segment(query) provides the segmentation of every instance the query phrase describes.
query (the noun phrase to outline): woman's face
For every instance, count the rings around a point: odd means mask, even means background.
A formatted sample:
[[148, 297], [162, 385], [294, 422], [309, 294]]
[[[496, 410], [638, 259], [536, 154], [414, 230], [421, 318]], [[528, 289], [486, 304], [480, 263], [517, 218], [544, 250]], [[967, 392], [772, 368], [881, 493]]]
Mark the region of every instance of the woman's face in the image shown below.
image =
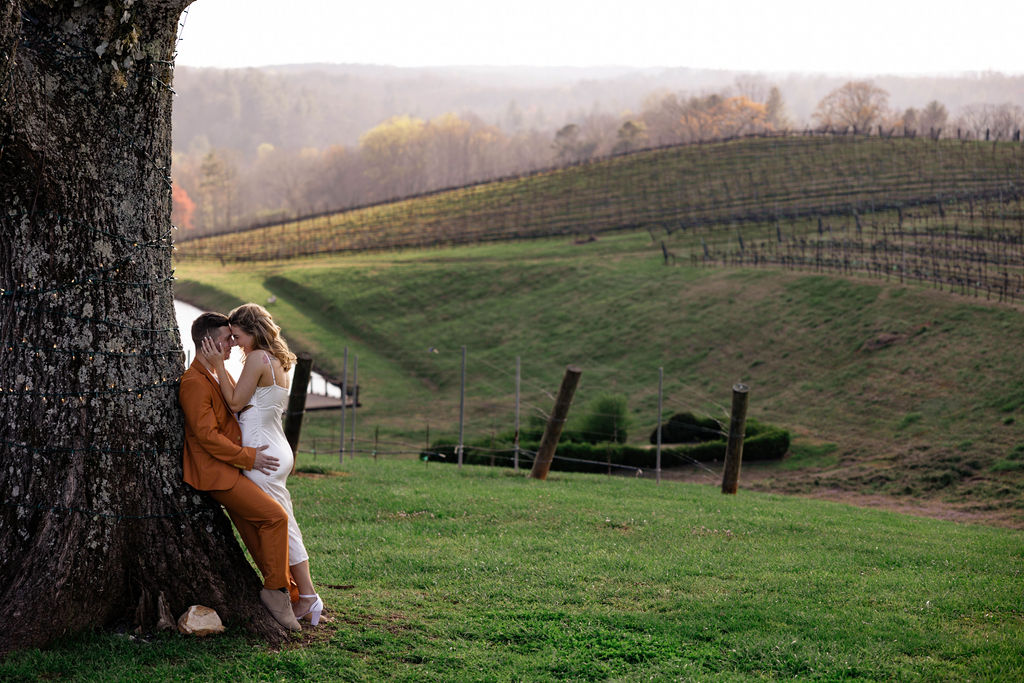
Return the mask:
[[252, 350], [253, 336], [247, 333], [240, 327], [236, 325], [230, 325], [231, 333], [236, 344], [246, 353], [250, 352]]

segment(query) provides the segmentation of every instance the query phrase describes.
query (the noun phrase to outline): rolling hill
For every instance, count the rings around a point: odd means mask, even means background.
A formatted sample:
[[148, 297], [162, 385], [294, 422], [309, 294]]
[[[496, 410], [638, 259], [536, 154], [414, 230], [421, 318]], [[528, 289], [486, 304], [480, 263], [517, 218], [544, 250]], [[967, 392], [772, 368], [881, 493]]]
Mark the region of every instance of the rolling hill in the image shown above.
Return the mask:
[[[657, 422], [657, 375], [665, 369], [665, 417], [682, 410], [723, 418], [734, 381], [751, 385], [751, 416], [789, 429], [796, 436], [789, 459], [749, 471], [758, 487], [806, 493], [849, 492], [931, 500], [1018, 525], [1024, 524], [1024, 442], [1018, 421], [1024, 408], [1019, 350], [1024, 324], [1015, 303], [1024, 291], [1024, 145], [849, 136], [747, 139], [657, 150], [236, 234], [177, 243], [177, 297], [222, 310], [246, 300], [267, 302], [295, 347], [311, 351], [324, 374], [340, 377], [345, 348], [357, 357], [362, 400], [358, 451], [412, 456], [436, 438], [457, 434], [461, 348], [468, 348], [466, 439], [501, 441], [514, 426], [514, 363], [522, 362], [522, 419], [545, 415], [566, 363], [585, 370], [573, 411], [581, 413], [602, 394], [624, 396], [630, 408], [629, 443], [643, 445]], [[307, 427], [303, 449], [337, 452], [337, 417], [317, 417]], [[682, 468], [682, 475], [715, 482], [714, 468]]]

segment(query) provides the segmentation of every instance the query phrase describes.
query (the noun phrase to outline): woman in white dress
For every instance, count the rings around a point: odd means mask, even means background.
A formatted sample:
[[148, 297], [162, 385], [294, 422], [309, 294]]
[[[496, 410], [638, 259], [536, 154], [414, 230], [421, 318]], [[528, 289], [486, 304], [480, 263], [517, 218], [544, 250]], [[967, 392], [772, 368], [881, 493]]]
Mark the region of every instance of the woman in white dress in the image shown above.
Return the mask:
[[249, 303], [235, 309], [228, 315], [232, 338], [245, 354], [245, 364], [236, 383], [224, 367], [223, 355], [209, 339], [204, 340], [203, 353], [208, 362], [215, 367], [223, 395], [231, 410], [237, 412], [244, 446], [268, 445], [266, 453], [278, 458], [280, 467], [269, 475], [256, 470], [247, 470], [242, 472], [280, 504], [288, 514], [290, 572], [299, 590], [299, 601], [292, 605], [297, 620], [309, 616], [313, 627], [318, 624], [324, 603], [314, 589], [309, 569], [308, 557], [299, 528], [295, 519], [290, 495], [286, 487], [287, 478], [293, 468], [294, 457], [283, 431], [282, 418], [289, 397], [287, 372], [297, 358], [289, 349], [268, 311], [257, 304]]

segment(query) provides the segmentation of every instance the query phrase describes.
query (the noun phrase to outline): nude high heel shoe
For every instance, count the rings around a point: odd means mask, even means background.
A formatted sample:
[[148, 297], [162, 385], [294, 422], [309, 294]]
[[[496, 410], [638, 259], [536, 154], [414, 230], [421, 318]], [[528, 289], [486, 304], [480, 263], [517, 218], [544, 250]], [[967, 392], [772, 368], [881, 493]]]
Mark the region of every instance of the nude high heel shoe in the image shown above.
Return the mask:
[[297, 619], [302, 619], [309, 615], [312, 626], [317, 626], [319, 622], [321, 614], [324, 608], [324, 603], [318, 594], [308, 595], [299, 594], [299, 598], [315, 598], [315, 600], [308, 611], [307, 611], [301, 615], [297, 615]]

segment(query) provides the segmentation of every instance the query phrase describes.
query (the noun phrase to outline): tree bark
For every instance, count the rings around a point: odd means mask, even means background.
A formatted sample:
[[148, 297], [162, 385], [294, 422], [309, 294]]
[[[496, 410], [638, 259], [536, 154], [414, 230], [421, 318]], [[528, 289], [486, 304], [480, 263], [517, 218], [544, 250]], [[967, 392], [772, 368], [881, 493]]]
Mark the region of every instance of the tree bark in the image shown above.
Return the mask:
[[170, 140], [173, 59], [178, 16], [191, 0], [8, 0], [0, 11], [0, 426], [0, 651], [46, 644], [65, 634], [101, 627], [153, 628], [158, 621], [161, 597], [175, 616], [197, 602], [216, 609], [225, 621], [278, 640], [284, 633], [258, 601], [260, 581], [235, 540], [227, 517], [211, 501], [182, 482], [182, 421], [176, 390], [184, 362], [172, 302]]

